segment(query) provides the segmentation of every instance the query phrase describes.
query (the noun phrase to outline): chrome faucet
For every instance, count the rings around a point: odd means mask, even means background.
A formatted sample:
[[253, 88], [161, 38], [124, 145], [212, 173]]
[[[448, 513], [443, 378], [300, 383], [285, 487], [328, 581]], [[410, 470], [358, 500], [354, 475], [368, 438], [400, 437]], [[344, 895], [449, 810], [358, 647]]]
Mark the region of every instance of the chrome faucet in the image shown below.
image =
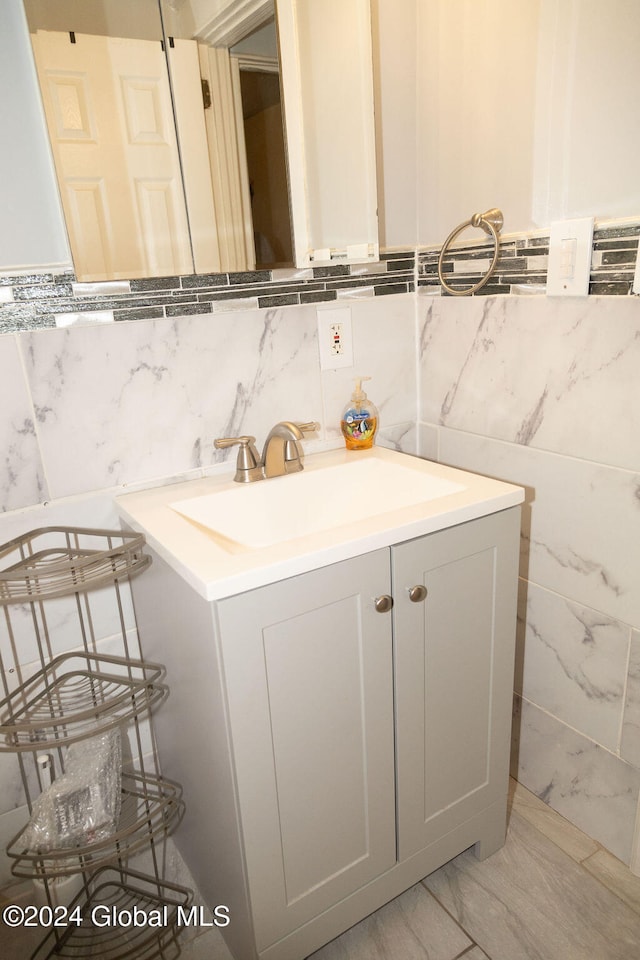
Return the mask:
[[320, 425], [314, 421], [306, 423], [296, 423], [289, 421], [281, 421], [274, 426], [268, 435], [264, 447], [262, 460], [259, 456], [255, 446], [255, 437], [249, 436], [219, 438], [214, 441], [214, 448], [223, 449], [236, 444], [240, 446], [234, 479], [237, 482], [250, 482], [297, 472], [303, 469], [298, 441], [302, 439], [303, 433], [319, 429]]

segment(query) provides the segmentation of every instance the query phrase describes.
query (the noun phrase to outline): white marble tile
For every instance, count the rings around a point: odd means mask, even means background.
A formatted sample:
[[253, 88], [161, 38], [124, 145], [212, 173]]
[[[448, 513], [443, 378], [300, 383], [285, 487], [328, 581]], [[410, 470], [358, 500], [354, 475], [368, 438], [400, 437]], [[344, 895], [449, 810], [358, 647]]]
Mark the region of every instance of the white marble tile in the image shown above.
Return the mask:
[[371, 376], [371, 380], [363, 384], [366, 393], [378, 410], [380, 430], [409, 422], [415, 422], [416, 376], [415, 349], [415, 312], [413, 296], [380, 297], [363, 303], [354, 301], [348, 305], [351, 310], [354, 367], [322, 372], [322, 385], [324, 404], [324, 419], [327, 437], [340, 436], [340, 420], [343, 409], [349, 401], [354, 388], [354, 378], [358, 376]]
[[527, 492], [523, 515], [524, 550], [521, 575], [564, 596], [633, 626], [640, 625], [640, 548], [640, 498], [640, 475], [626, 471], [447, 429], [440, 428], [440, 458], [442, 462], [479, 472], [524, 486]]
[[627, 683], [625, 707], [623, 721], [621, 747], [621, 757], [636, 767], [640, 768], [640, 631], [633, 631], [632, 634]]
[[312, 955], [313, 960], [386, 960], [391, 957], [400, 957], [404, 960], [453, 960], [473, 942], [469, 938], [424, 888], [423, 884], [417, 884]]
[[511, 808], [516, 810], [517, 814], [531, 824], [577, 862], [583, 861], [601, 849], [596, 841], [589, 837], [521, 784], [511, 778], [510, 783], [510, 798]]
[[[37, 604], [33, 610], [26, 604], [12, 605], [7, 611], [7, 617], [0, 620], [0, 652], [6, 667], [40, 663], [40, 653], [46, 659], [83, 647], [85, 638], [90, 650], [104, 638], [122, 638], [122, 628], [117, 594], [110, 587], [92, 591], [81, 599], [82, 619], [79, 615], [78, 606], [75, 597], [55, 598], [47, 601], [44, 610]], [[128, 587], [123, 584], [120, 591], [125, 629], [134, 630], [133, 607]], [[136, 655], [135, 636], [132, 632], [132, 655]]]
[[[14, 809], [25, 805], [26, 801], [17, 755], [2, 751], [0, 755], [0, 816]], [[31, 766], [30, 759], [27, 755], [25, 770]]]
[[516, 688], [524, 697], [575, 728], [580, 732], [615, 752], [617, 748], [623, 703], [629, 646], [629, 628], [606, 616], [530, 583], [527, 589], [525, 630], [519, 632], [516, 675], [522, 680]]
[[2, 387], [2, 405], [0, 415], [0, 448], [2, 452], [3, 468], [0, 474], [0, 511], [12, 511], [45, 500], [49, 496], [39, 450], [32, 406], [17, 347], [17, 338], [12, 335], [0, 336], [0, 383]]
[[511, 816], [506, 845], [486, 861], [478, 862], [471, 851], [467, 851], [428, 877], [423, 883], [492, 960], [624, 960], [640, 955], [640, 917], [515, 812]]
[[640, 788], [640, 772], [607, 750], [595, 744], [534, 705], [516, 698], [516, 709], [514, 717], [514, 738], [517, 742], [512, 773], [526, 787], [591, 837], [597, 840], [619, 859], [628, 864], [630, 860], [637, 801]]
[[414, 423], [403, 423], [388, 427], [382, 427], [376, 437], [375, 442], [380, 445], [404, 453], [411, 455], [417, 455], [417, 431]]
[[29, 820], [29, 812], [27, 807], [23, 805], [10, 810], [0, 815], [0, 886], [10, 883], [14, 879], [11, 872], [12, 859], [6, 856], [5, 849]]
[[418, 445], [418, 452], [420, 456], [426, 459], [438, 461], [439, 437], [439, 429], [431, 425], [422, 423], [417, 423]]
[[314, 311], [291, 308], [202, 317], [41, 331], [24, 336], [25, 361], [38, 419], [40, 442], [52, 496], [59, 497], [143, 479], [166, 476], [213, 461], [213, 438], [250, 432], [261, 439], [277, 419], [320, 419], [321, 404]]
[[420, 326], [421, 420], [633, 470], [640, 470], [640, 377], [640, 307], [634, 297], [545, 298], [527, 297], [419, 298]]
[[114, 498], [123, 491], [115, 488], [111, 490], [97, 491], [75, 497], [33, 505], [22, 510], [0, 515], [0, 545], [31, 531], [44, 527], [66, 526], [85, 527], [119, 530], [121, 527], [119, 515], [115, 507]]

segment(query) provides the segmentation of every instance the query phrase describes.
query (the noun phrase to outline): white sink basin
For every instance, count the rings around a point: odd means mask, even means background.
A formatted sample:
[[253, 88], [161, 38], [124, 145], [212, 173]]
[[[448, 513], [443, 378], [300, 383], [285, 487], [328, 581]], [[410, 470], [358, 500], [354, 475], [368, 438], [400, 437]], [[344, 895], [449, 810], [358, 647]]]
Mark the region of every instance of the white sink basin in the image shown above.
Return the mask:
[[117, 498], [118, 509], [125, 523], [144, 534], [150, 547], [207, 601], [218, 600], [469, 521], [520, 504], [524, 497], [523, 488], [381, 447], [351, 453], [342, 448], [307, 455], [303, 473], [246, 484], [233, 483], [230, 465], [211, 474], [130, 492]]
[[171, 503], [173, 510], [224, 538], [249, 548], [260, 548], [332, 529], [460, 492], [466, 488], [462, 484], [401, 465], [372, 457], [290, 475], [246, 484], [237, 484], [233, 487]]

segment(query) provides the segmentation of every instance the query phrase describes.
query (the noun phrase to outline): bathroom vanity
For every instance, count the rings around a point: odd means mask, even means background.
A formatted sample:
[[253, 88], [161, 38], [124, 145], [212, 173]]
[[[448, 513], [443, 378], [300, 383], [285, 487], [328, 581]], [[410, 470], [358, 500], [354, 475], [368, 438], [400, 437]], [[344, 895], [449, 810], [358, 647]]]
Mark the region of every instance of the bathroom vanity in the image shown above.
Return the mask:
[[[137, 617], [149, 657], [162, 658], [172, 676], [172, 694], [155, 724], [165, 772], [183, 782], [188, 811], [175, 839], [209, 908], [228, 905], [230, 922], [222, 932], [236, 960], [300, 960], [472, 844], [481, 859], [498, 850], [505, 838], [521, 488], [382, 449], [365, 452], [335, 451], [307, 458], [304, 474], [264, 481], [256, 494], [223, 475], [128, 494], [117, 501], [125, 523], [145, 533], [154, 561], [146, 576], [133, 583]], [[296, 537], [272, 522], [280, 507], [273, 506], [267, 532], [223, 536], [198, 509], [225, 493], [230, 498], [223, 512], [233, 527], [234, 500], [243, 494], [250, 514], [250, 498], [281, 497], [294, 512], [305, 501], [310, 533]], [[342, 476], [357, 518], [317, 519], [313, 495], [314, 484], [329, 495]], [[369, 511], [356, 505], [349, 484], [371, 502], [379, 476], [381, 500]], [[196, 519], [185, 516], [195, 501]]]

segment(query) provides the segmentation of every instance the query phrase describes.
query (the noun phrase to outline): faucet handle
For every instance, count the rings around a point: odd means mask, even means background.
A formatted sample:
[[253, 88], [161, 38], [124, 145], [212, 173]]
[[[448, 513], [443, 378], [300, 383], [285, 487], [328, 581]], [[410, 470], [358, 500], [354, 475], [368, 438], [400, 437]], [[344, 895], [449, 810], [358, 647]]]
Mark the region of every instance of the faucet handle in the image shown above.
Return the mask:
[[253, 436], [246, 436], [234, 437], [218, 438], [214, 440], [214, 447], [217, 449], [222, 449], [230, 447], [237, 444], [242, 446], [247, 447], [254, 443], [256, 438]]
[[[284, 457], [285, 473], [292, 473], [302, 471], [303, 467], [300, 457], [300, 450], [295, 439], [289, 439], [285, 441], [284, 452]], [[293, 426], [299, 430], [301, 435], [306, 432], [312, 432], [320, 429], [320, 425], [317, 421], [305, 422], [307, 423], [294, 422]]]
[[261, 461], [255, 446], [255, 436], [248, 436], [219, 438], [214, 440], [214, 447], [219, 450], [235, 445], [239, 445], [235, 478], [235, 482], [250, 482], [264, 478]]

